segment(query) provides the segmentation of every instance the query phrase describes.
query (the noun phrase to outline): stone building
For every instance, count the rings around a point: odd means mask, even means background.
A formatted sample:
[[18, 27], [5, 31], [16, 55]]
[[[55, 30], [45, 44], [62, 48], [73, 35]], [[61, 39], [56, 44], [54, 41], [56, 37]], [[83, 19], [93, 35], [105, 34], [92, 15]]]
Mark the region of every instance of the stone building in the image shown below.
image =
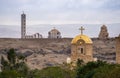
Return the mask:
[[21, 14], [21, 38], [25, 38], [26, 34], [26, 13], [25, 15], [23, 11], [23, 14]]
[[77, 36], [74, 38], [73, 39], [71, 43], [71, 62], [75, 63], [78, 59], [80, 59], [84, 61], [86, 63], [90, 61], [93, 61], [93, 48], [92, 44], [93, 44], [92, 40], [87, 36], [83, 34], [83, 32], [84, 28], [82, 27], [79, 29], [81, 30], [81, 34]]
[[55, 38], [56, 39], [61, 38], [61, 34], [57, 29], [53, 28], [52, 30], [48, 32], [48, 38]]
[[119, 37], [114, 38], [116, 39], [116, 63], [120, 64], [120, 34]]
[[109, 35], [107, 29], [107, 28], [104, 24], [101, 28], [99, 35], [99, 39], [107, 39]]
[[21, 14], [21, 38], [24, 39], [30, 39], [35, 38], [33, 39], [38, 38], [42, 38], [42, 35], [38, 33], [31, 35], [27, 35], [26, 32], [26, 15], [23, 11], [23, 14]]

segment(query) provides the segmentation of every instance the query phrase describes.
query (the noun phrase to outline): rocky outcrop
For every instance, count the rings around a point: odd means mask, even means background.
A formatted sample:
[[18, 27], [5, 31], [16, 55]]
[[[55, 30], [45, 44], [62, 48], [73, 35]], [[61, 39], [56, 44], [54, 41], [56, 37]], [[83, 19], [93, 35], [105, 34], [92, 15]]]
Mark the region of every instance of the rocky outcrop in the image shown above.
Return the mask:
[[116, 49], [115, 44], [115, 38], [101, 39], [99, 39], [95, 38], [97, 39], [92, 39], [93, 41], [93, 54], [94, 52], [93, 56], [99, 60], [105, 61], [109, 63], [115, 63], [116, 55], [115, 47]]
[[107, 29], [107, 28], [104, 24], [101, 28], [99, 35], [99, 39], [107, 39], [109, 35]]

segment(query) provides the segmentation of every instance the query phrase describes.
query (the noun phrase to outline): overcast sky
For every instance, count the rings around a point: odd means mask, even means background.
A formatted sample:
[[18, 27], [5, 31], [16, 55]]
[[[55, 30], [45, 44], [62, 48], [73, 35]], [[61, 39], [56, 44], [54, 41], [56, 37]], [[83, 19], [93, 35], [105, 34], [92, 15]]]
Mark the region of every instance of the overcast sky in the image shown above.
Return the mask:
[[3, 25], [20, 25], [20, 14], [21, 14], [23, 10], [25, 14], [26, 12], [27, 18], [27, 23], [28, 25], [41, 24], [103, 24], [116, 23], [120, 23], [120, 0], [0, 0], [0, 24]]

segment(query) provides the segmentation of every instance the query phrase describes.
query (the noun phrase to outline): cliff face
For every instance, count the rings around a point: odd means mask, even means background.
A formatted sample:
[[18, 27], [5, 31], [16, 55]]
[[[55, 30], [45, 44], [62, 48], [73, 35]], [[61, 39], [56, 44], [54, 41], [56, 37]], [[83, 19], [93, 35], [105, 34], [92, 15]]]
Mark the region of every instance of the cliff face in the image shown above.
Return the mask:
[[[52, 66], [62, 64], [64, 62], [66, 62], [67, 57], [70, 57], [71, 49], [70, 51], [71, 42], [72, 38], [67, 38], [63, 39], [0, 39], [0, 54], [5, 55], [6, 55], [6, 51], [10, 48], [15, 48], [16, 52], [19, 54], [21, 54], [25, 56], [26, 57], [28, 66], [32, 69], [36, 68], [40, 69], [47, 66]], [[110, 62], [115, 62], [115, 40], [112, 38], [106, 40], [102, 40], [95, 38], [91, 39], [93, 40], [93, 49], [94, 57], [96, 57], [100, 60], [102, 60]]]
[[117, 63], [115, 62], [116, 56], [115, 47], [116, 49], [115, 44], [115, 39], [114, 38], [110, 38], [108, 39], [93, 39], [93, 51], [94, 55], [93, 56], [97, 58], [99, 59], [97, 60], [101, 60], [106, 61], [110, 63]]

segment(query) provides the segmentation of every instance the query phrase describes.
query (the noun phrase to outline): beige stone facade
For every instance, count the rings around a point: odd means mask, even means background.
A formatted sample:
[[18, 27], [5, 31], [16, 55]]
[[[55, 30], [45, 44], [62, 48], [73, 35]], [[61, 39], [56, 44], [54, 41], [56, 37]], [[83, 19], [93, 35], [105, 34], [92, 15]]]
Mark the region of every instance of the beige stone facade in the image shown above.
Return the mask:
[[88, 61], [93, 61], [93, 45], [92, 47], [93, 42], [92, 41], [88, 36], [84, 35], [81, 33], [81, 34], [77, 36], [72, 40], [71, 45], [71, 61], [74, 62], [75, 62], [79, 59], [83, 60], [85, 63], [90, 62]]
[[21, 14], [21, 38], [25, 38], [26, 34], [26, 13], [25, 15], [23, 11], [23, 14]]
[[116, 37], [116, 63], [120, 64], [120, 36], [118, 37]]
[[61, 33], [55, 28], [52, 29], [52, 30], [48, 32], [48, 38], [56, 39], [61, 38]]

